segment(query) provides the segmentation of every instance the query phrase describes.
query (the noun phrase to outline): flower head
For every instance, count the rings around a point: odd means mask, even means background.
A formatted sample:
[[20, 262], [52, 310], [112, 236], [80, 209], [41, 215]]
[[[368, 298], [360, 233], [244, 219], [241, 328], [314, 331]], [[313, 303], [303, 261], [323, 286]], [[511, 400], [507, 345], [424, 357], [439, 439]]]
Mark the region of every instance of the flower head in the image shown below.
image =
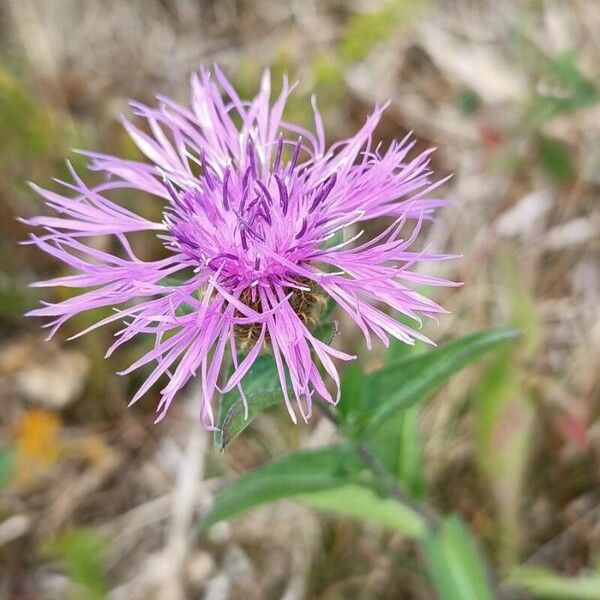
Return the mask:
[[[228, 391], [238, 386], [243, 399], [243, 379], [264, 348], [272, 353], [289, 413], [309, 418], [314, 394], [333, 404], [339, 399], [339, 378], [333, 359], [354, 359], [317, 337], [314, 330], [325, 302], [332, 299], [360, 328], [370, 348], [372, 334], [387, 344], [389, 335], [408, 343], [425, 337], [384, 311], [385, 306], [416, 321], [444, 310], [415, 290], [415, 286], [448, 284], [412, 270], [420, 263], [447, 257], [411, 249], [424, 223], [445, 202], [430, 195], [442, 182], [432, 183], [428, 151], [409, 159], [414, 143], [409, 136], [383, 150], [373, 145], [373, 132], [385, 107], [377, 107], [356, 135], [326, 148], [323, 123], [313, 101], [315, 133], [283, 120], [284, 107], [291, 88], [284, 79], [282, 93], [270, 105], [270, 75], [265, 72], [257, 96], [251, 101], [242, 100], [217, 67], [212, 74], [205, 70], [192, 77], [191, 110], [162, 96], [156, 109], [132, 102], [135, 113], [148, 122], [148, 134], [124, 120], [128, 133], [149, 162], [140, 162], [89, 152], [90, 169], [107, 175], [102, 183], [89, 187], [72, 168], [73, 183], [60, 182], [69, 192], [67, 196], [34, 186], [58, 216], [33, 217], [25, 222], [45, 231], [30, 238], [37, 247], [73, 268], [76, 273], [36, 284], [91, 289], [64, 301], [45, 304], [28, 314], [50, 318], [51, 335], [74, 314], [100, 307], [115, 307], [115, 313], [77, 335], [116, 320], [124, 323], [107, 355], [137, 335], [154, 335], [154, 348], [129, 367], [124, 374], [151, 363], [154, 369], [131, 401], [135, 402], [165, 374], [168, 378], [158, 409], [160, 421], [180, 389], [193, 376], [199, 373], [203, 395], [201, 418], [208, 427], [214, 427], [212, 400], [216, 390]], [[163, 208], [162, 222], [152, 222], [109, 199], [123, 189], [154, 195]], [[133, 251], [128, 235], [142, 231], [158, 236], [165, 246], [165, 259], [149, 262], [140, 260]], [[388, 216], [389, 226], [374, 239], [361, 241], [363, 222]], [[99, 235], [113, 235], [121, 250], [117, 255], [98, 249], [90, 239]], [[231, 359], [234, 371], [222, 385], [218, 381], [223, 365]], [[322, 376], [327, 373], [338, 391], [331, 393]], [[409, 236], [400, 236], [412, 225]]]

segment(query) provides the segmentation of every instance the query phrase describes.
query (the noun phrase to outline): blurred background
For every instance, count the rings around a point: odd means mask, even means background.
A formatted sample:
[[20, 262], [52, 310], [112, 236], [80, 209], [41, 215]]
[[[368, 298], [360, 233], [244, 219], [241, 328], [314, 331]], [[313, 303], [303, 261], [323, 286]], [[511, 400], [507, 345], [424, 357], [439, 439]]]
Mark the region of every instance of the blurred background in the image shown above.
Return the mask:
[[[143, 352], [145, 341], [132, 344], [107, 361], [102, 357], [115, 329], [100, 330], [69, 344], [65, 339], [102, 316], [102, 311], [72, 321], [49, 343], [38, 323], [21, 316], [42, 298], [28, 283], [61, 273], [61, 267], [37, 251], [16, 244], [28, 234], [15, 218], [41, 213], [41, 202], [25, 184], [29, 179], [43, 185], [66, 174], [65, 156], [83, 171], [85, 163], [70, 149], [82, 148], [139, 158], [118, 120], [130, 97], [150, 104], [158, 91], [187, 104], [189, 73], [217, 60], [244, 96], [255, 93], [262, 69], [269, 65], [277, 83], [285, 72], [300, 83], [288, 107], [288, 119], [311, 124], [310, 93], [317, 93], [330, 141], [353, 134], [376, 102], [392, 100], [376, 136], [385, 142], [414, 130], [421, 149], [437, 146], [433, 161], [439, 176], [455, 173], [444, 189], [455, 204], [441, 213], [425, 242], [434, 249], [463, 254], [462, 259], [438, 265], [434, 273], [465, 282], [465, 286], [438, 292], [438, 300], [453, 312], [426, 328], [438, 343], [488, 326], [513, 324], [524, 330], [523, 340], [457, 377], [422, 410], [412, 411], [403, 434], [404, 484], [417, 498], [427, 486], [429, 500], [440, 512], [461, 514], [499, 574], [523, 563], [553, 570], [547, 577], [595, 576], [600, 555], [600, 213], [597, 196], [600, 189], [600, 7], [597, 0], [355, 0], [4, 0], [0, 1], [0, 538], [0, 598], [25, 600], [75, 598], [147, 599], [435, 599], [414, 544], [380, 527], [315, 513], [290, 501], [271, 505], [214, 527], [206, 537], [188, 536], [216, 491], [237, 475], [292, 449], [330, 444], [335, 432], [316, 415], [309, 426], [292, 426], [284, 409], [267, 412], [220, 455], [195, 418], [196, 390], [190, 389], [159, 426], [152, 425], [157, 391], [129, 410], [125, 405], [145, 373], [122, 378], [113, 374]], [[144, 198], [131, 198], [143, 215], [160, 214], [160, 207]], [[382, 349], [361, 358], [368, 367], [382, 360]], [[356, 334], [342, 328], [341, 344], [352, 347]], [[600, 598], [598, 585], [581, 596], [538, 596]], [[507, 591], [506, 598], [533, 598], [528, 592]], [[147, 245], [145, 257], [157, 256], [161, 247]]]

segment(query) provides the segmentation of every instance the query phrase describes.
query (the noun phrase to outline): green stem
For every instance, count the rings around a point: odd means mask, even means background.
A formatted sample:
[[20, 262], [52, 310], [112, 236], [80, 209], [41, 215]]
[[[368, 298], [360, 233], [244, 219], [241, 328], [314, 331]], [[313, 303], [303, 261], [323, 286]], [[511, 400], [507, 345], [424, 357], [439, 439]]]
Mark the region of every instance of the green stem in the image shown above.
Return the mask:
[[[356, 452], [366, 466], [385, 486], [391, 498], [406, 506], [420, 517], [428, 527], [434, 531], [438, 529], [441, 523], [440, 517], [429, 507], [412, 499], [390, 471], [383, 465], [379, 459], [364, 442], [359, 442], [355, 444]], [[332, 407], [322, 402], [318, 402], [319, 408], [326, 418], [332, 422], [340, 430], [340, 421], [338, 416]]]
[[[438, 531], [442, 523], [442, 518], [429, 506], [412, 499], [395, 477], [364, 442], [360, 441], [355, 443], [356, 452], [365, 465], [386, 488], [390, 497], [411, 510], [421, 518], [429, 530], [433, 532]], [[334, 409], [326, 403], [317, 401], [319, 408], [324, 416], [334, 424], [338, 430], [342, 430], [340, 420]], [[487, 561], [481, 558], [490, 584], [493, 590], [498, 594], [498, 577]]]
[[386, 487], [390, 496], [400, 503], [406, 506], [420, 517], [428, 527], [434, 531], [438, 530], [441, 524], [441, 519], [431, 508], [426, 505], [413, 500], [395, 478], [372, 451], [362, 441], [356, 444], [356, 452], [367, 467]]

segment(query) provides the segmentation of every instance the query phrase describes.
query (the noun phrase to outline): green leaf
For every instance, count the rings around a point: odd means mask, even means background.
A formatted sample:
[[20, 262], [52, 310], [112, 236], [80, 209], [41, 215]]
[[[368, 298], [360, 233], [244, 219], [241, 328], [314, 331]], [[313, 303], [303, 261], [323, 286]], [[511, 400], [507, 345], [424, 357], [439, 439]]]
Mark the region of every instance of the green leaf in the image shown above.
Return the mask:
[[502, 279], [506, 285], [498, 302], [510, 309], [510, 324], [524, 332], [519, 345], [506, 345], [498, 349], [487, 362], [474, 389], [472, 411], [476, 461], [494, 501], [496, 515], [494, 536], [497, 563], [504, 567], [513, 565], [519, 560], [519, 551], [527, 534], [523, 529], [521, 511], [527, 467], [530, 463], [530, 449], [535, 417], [534, 406], [528, 388], [526, 366], [538, 351], [540, 326], [534, 297], [527, 283], [526, 273], [520, 265], [517, 255], [499, 248], [497, 254]]
[[[392, 338], [385, 354], [385, 364], [389, 364], [415, 356], [418, 354], [424, 354], [427, 350], [425, 344], [422, 342], [418, 341], [411, 345], [399, 340]], [[396, 318], [401, 322], [410, 326], [414, 326], [414, 321], [413, 321], [400, 315]]]
[[[421, 442], [419, 430], [421, 407], [418, 402], [409, 408], [394, 415], [374, 431], [366, 436], [365, 440], [372, 451], [376, 454], [383, 464], [403, 485], [406, 491], [415, 499], [422, 500], [426, 494], [426, 486], [423, 472]], [[393, 339], [386, 354], [386, 365], [425, 353], [422, 342], [412, 345]], [[402, 322], [409, 324], [409, 319], [401, 316]]]
[[344, 421], [347, 426], [352, 426], [354, 417], [363, 413], [365, 401], [365, 375], [361, 366], [357, 361], [355, 361], [346, 366], [341, 376], [341, 400], [337, 407], [340, 418]]
[[[183, 271], [177, 274], [164, 277], [158, 281], [158, 285], [170, 287], [178, 287], [190, 280], [192, 273]], [[197, 307], [185, 302], [181, 302], [176, 308], [176, 316], [184, 316], [197, 311]]]
[[107, 542], [106, 538], [96, 530], [89, 528], [72, 528], [46, 544], [44, 548], [44, 553], [51, 556], [55, 556], [64, 562], [68, 575], [77, 588], [74, 592], [74, 597], [89, 600], [101, 600], [107, 597], [108, 588], [104, 573], [103, 563], [105, 550]]
[[470, 335], [428, 352], [389, 364], [367, 376], [365, 385], [368, 392], [368, 399], [364, 417], [367, 429], [372, 431], [380, 426], [396, 412], [407, 408], [422, 398], [430, 394], [451, 376], [488, 351], [502, 344], [515, 339], [520, 335], [519, 331], [511, 328], [498, 328]]
[[545, 60], [541, 57], [545, 65], [543, 77], [546, 81], [546, 85], [540, 86], [551, 91], [534, 95], [531, 103], [529, 119], [531, 124], [535, 129], [539, 129], [543, 123], [559, 114], [567, 114], [597, 104], [599, 96], [595, 85], [584, 76], [577, 63], [577, 54], [570, 50], [550, 60]]
[[362, 60], [376, 46], [392, 36], [401, 25], [405, 25], [412, 20], [419, 14], [419, 10], [428, 3], [424, 0], [387, 0], [378, 11], [354, 15], [350, 20], [344, 37], [339, 48], [340, 57], [347, 61], [353, 61]]
[[510, 348], [504, 347], [495, 354], [481, 375], [474, 404], [474, 437], [477, 458], [481, 468], [489, 475], [494, 472], [494, 468], [498, 461], [498, 448], [494, 441], [494, 435], [506, 404], [510, 398], [521, 394], [517, 380], [519, 374], [514, 355]]
[[176, 312], [175, 310], [176, 315], [180, 317], [185, 316], [194, 312], [198, 310], [197, 307], [194, 306], [188, 303], [181, 303], [178, 307], [177, 305]]
[[424, 500], [426, 493], [426, 488], [423, 470], [421, 442], [419, 432], [419, 426], [421, 407], [419, 403], [393, 415], [375, 430], [364, 435], [364, 441], [381, 462], [402, 484], [407, 493], [416, 500]]
[[187, 282], [187, 278], [183, 277], [170, 276], [166, 276], [158, 281], [157, 285], [172, 287], [177, 287]]
[[9, 480], [13, 470], [14, 464], [14, 453], [12, 449], [6, 448], [0, 448], [0, 489], [7, 484]]
[[398, 464], [396, 469], [397, 477], [403, 484], [405, 488], [414, 499], [422, 500], [425, 496], [426, 489], [422, 456], [422, 447], [419, 430], [421, 411], [421, 406], [417, 404], [400, 413], [400, 426], [398, 430], [399, 448]]
[[336, 231], [334, 235], [329, 239], [325, 241], [322, 245], [323, 249], [327, 249], [336, 246], [344, 241], [344, 237], [343, 230], [339, 229], [341, 230]]
[[[253, 420], [263, 411], [275, 405], [284, 404], [284, 397], [278, 375], [275, 361], [272, 355], [264, 355], [258, 357], [246, 375], [243, 380], [243, 386], [248, 402], [248, 413], [246, 417], [244, 404], [237, 387], [221, 397], [218, 421], [218, 428], [215, 432], [214, 438], [217, 448], [222, 451], [228, 443], [248, 427]], [[320, 340], [330, 343], [335, 333], [335, 325], [328, 321], [320, 323], [313, 333]], [[240, 357], [240, 361], [244, 358]]]
[[600, 575], [595, 575], [576, 577], [564, 577], [546, 568], [522, 566], [515, 570], [508, 579], [509, 584], [525, 589], [532, 594], [534, 598], [553, 600], [597, 600], [600, 596]]
[[[328, 344], [331, 344], [337, 333], [337, 324], [329, 320], [325, 320], [317, 325], [312, 333], [316, 337], [320, 340]], [[330, 306], [335, 303], [333, 303], [329, 301], [325, 313], [321, 319], [328, 319], [335, 308]]]
[[472, 538], [464, 526], [458, 519], [452, 517], [446, 519], [438, 531], [430, 531], [425, 540], [424, 547], [428, 565], [432, 580], [441, 600], [492, 600], [493, 596], [486, 578], [485, 570], [479, 558], [477, 548]]
[[339, 445], [322, 449], [299, 452], [273, 461], [242, 476], [216, 496], [212, 509], [203, 522], [203, 527], [207, 527], [219, 521], [230, 518], [262, 504], [301, 494], [320, 491], [355, 483], [359, 480], [359, 475], [364, 469], [362, 463], [351, 446]]
[[0, 318], [5, 319], [12, 319], [21, 318], [24, 311], [24, 307], [34, 304], [35, 294], [33, 294], [31, 289], [21, 282], [15, 279], [9, 278], [2, 278], [0, 281]]
[[466, 115], [471, 115], [476, 112], [481, 104], [481, 100], [478, 94], [471, 90], [465, 90], [457, 97], [457, 103], [460, 110]]
[[249, 371], [244, 378], [244, 391], [248, 400], [248, 415], [245, 414], [244, 404], [237, 388], [223, 395], [221, 399], [217, 430], [214, 435], [215, 443], [219, 450], [223, 450], [230, 441], [248, 427], [255, 417], [263, 411], [274, 405], [282, 403], [284, 399], [280, 384], [274, 359], [271, 354], [258, 357]]
[[369, 520], [397, 530], [410, 537], [424, 537], [425, 525], [420, 517], [408, 508], [388, 498], [380, 496], [369, 484], [369, 480], [362, 476], [364, 466], [351, 446], [341, 445], [318, 450], [304, 451], [276, 460], [241, 477], [218, 495], [211, 511], [202, 524], [203, 529], [221, 520], [230, 518], [262, 504], [286, 498], [296, 500], [313, 508], [351, 517]]
[[422, 538], [425, 534], [425, 525], [420, 516], [415, 513], [407, 507], [391, 499], [379, 496], [373, 489], [365, 486], [351, 484], [322, 491], [298, 495], [293, 498], [309, 507], [350, 517], [375, 522], [398, 531], [411, 538]]
[[575, 173], [575, 168], [569, 150], [561, 143], [554, 140], [544, 138], [540, 140], [538, 158], [541, 166], [550, 178], [559, 183], [572, 179]]

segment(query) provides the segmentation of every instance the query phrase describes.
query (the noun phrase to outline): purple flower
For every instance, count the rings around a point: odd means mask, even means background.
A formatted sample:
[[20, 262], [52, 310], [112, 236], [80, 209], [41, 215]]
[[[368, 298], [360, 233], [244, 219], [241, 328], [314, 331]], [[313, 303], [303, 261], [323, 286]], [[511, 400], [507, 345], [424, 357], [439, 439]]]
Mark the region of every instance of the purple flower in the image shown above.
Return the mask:
[[[201, 416], [206, 426], [214, 427], [212, 400], [216, 390], [229, 391], [237, 386], [245, 403], [242, 381], [261, 352], [272, 352], [288, 410], [296, 423], [296, 410], [308, 420], [314, 394], [333, 404], [339, 399], [339, 379], [334, 360], [355, 358], [317, 339], [314, 329], [326, 300], [331, 299], [359, 326], [370, 349], [373, 334], [387, 345], [389, 335], [410, 344], [427, 338], [382, 310], [385, 306], [416, 321], [444, 310], [415, 290], [415, 286], [449, 284], [414, 270], [421, 263], [448, 257], [411, 249], [423, 225], [445, 201], [430, 195], [443, 181], [432, 183], [429, 162], [430, 150], [409, 159], [415, 142], [408, 136], [385, 149], [374, 145], [373, 132], [385, 107], [377, 107], [354, 136], [326, 148], [323, 122], [313, 101], [315, 133], [283, 120], [284, 106], [292, 89], [284, 79], [281, 95], [270, 105], [270, 75], [265, 72], [256, 98], [242, 101], [218, 67], [213, 74], [205, 70], [192, 77], [191, 110], [161, 96], [156, 109], [132, 102], [135, 114], [147, 120], [150, 133], [144, 133], [125, 119], [123, 124], [149, 164], [90, 152], [90, 169], [105, 174], [103, 183], [90, 187], [71, 169], [73, 183], [59, 182], [69, 191], [68, 196], [33, 186], [57, 215], [31, 218], [24, 222], [45, 229], [41, 235], [31, 235], [31, 243], [73, 268], [74, 274], [35, 284], [90, 289], [60, 303], [47, 303], [27, 314], [51, 318], [51, 334], [80, 311], [113, 306], [115, 313], [77, 335], [116, 320], [124, 323], [107, 355], [140, 333], [154, 336], [154, 347], [122, 373], [150, 364], [155, 368], [130, 402], [135, 402], [165, 374], [168, 379], [157, 410], [161, 420], [181, 387], [199, 372], [203, 398]], [[135, 214], [109, 198], [121, 190], [135, 190], [157, 197], [163, 208], [162, 222], [154, 222]], [[152, 232], [164, 243], [166, 258], [150, 262], [138, 259], [127, 236], [140, 231]], [[360, 225], [379, 217], [388, 217], [388, 227], [374, 239], [361, 241]], [[98, 249], [94, 236], [113, 235], [118, 255]], [[224, 385], [219, 383], [219, 374], [230, 359], [234, 370]], [[326, 372], [338, 390], [331, 394], [322, 376]]]

